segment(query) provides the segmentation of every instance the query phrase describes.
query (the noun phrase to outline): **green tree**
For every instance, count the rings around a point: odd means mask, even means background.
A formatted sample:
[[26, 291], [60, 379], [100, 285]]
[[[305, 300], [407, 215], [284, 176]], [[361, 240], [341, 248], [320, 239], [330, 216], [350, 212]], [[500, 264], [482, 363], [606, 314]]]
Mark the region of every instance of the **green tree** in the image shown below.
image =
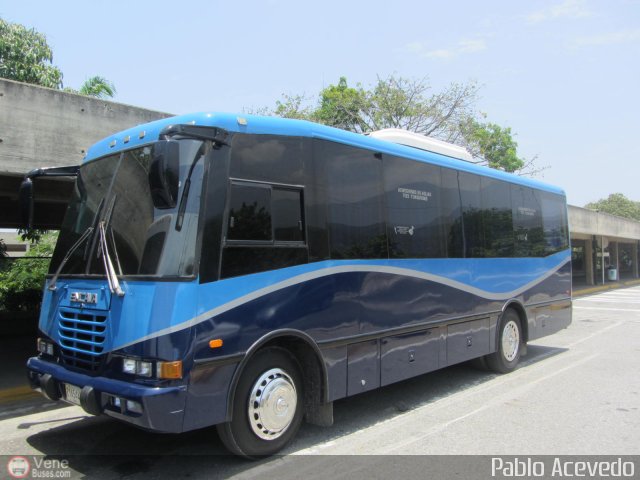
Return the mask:
[[500, 168], [510, 172], [516, 172], [525, 166], [525, 160], [519, 157], [517, 153], [517, 143], [513, 138], [510, 127], [503, 128], [494, 123], [482, 123], [472, 119], [463, 130], [463, 135], [467, 148], [475, 158], [484, 159], [489, 167], [494, 168]]
[[33, 29], [28, 29], [22, 25], [8, 22], [0, 18], [0, 77], [33, 84], [51, 88], [62, 88], [62, 72], [56, 66], [52, 65], [53, 55], [44, 35]]
[[358, 84], [354, 87], [349, 86], [346, 77], [341, 77], [336, 85], [330, 85], [321, 91], [314, 106], [307, 103], [304, 96], [283, 95], [283, 100], [276, 102], [276, 109], [262, 109], [256, 112], [290, 118], [301, 118], [358, 133], [364, 133], [387, 128], [399, 128], [464, 146], [470, 151], [477, 163], [519, 174], [531, 175], [543, 169], [535, 166], [536, 157], [528, 160], [517, 156], [517, 145], [510, 127], [502, 127], [494, 123], [483, 123], [484, 116], [475, 109], [479, 90], [475, 81], [464, 84], [453, 83], [439, 92], [433, 92], [431, 86], [426, 78], [415, 80], [392, 75], [385, 78], [379, 78], [373, 87], [365, 88]]
[[93, 76], [85, 81], [78, 90], [66, 87], [64, 90], [71, 93], [76, 93], [81, 95], [104, 99], [109, 98], [113, 98], [116, 93], [116, 89], [113, 83], [101, 76]]
[[47, 234], [49, 230], [34, 228], [24, 228], [18, 230], [18, 234], [19, 233], [23, 242], [29, 242], [33, 245], [41, 241], [42, 236]]
[[39, 243], [33, 245], [29, 251], [29, 258], [12, 261], [6, 269], [0, 271], [0, 309], [8, 311], [24, 311], [37, 308], [41, 300], [43, 284], [49, 267], [50, 259], [54, 249], [58, 232], [43, 234]]
[[369, 101], [367, 93], [360, 85], [358, 88], [348, 87], [346, 77], [341, 77], [337, 85], [331, 85], [320, 92], [319, 106], [311, 115], [311, 119], [319, 123], [343, 129], [363, 133], [371, 130], [365, 120], [365, 116], [369, 109], [368, 107]]
[[615, 193], [609, 195], [607, 198], [586, 204], [585, 208], [599, 211], [622, 217], [640, 221], [640, 202], [631, 200], [621, 193]]
[[[283, 98], [282, 101], [276, 101], [276, 108], [274, 111], [275, 115], [286, 118], [305, 120], [311, 119], [312, 112], [310, 107], [304, 105], [305, 101], [305, 97], [302, 95], [291, 95], [283, 94]], [[267, 110], [265, 113], [270, 114]]]
[[[60, 69], [52, 64], [53, 52], [47, 43], [45, 35], [19, 24], [10, 23], [0, 18], [0, 78], [4, 78], [61, 90], [63, 86], [63, 75]], [[87, 79], [78, 90], [71, 88], [64, 88], [65, 91], [98, 98], [113, 98], [116, 93], [114, 84], [102, 76], [94, 76]]]
[[315, 120], [328, 125], [360, 133], [364, 133], [387, 128], [399, 128], [451, 142], [455, 142], [460, 137], [461, 131], [460, 126], [473, 117], [478, 88], [475, 82], [464, 84], [451, 84], [439, 93], [431, 93], [432, 88], [426, 78], [415, 80], [392, 75], [385, 78], [379, 78], [373, 88], [365, 89], [359, 84], [355, 87], [349, 87], [345, 77], [341, 77], [337, 85], [331, 85], [321, 91], [319, 105], [312, 116]]
[[392, 75], [386, 78], [379, 78], [374, 87], [366, 89], [358, 83], [355, 88], [349, 86], [346, 77], [340, 77], [337, 85], [330, 85], [322, 90], [315, 101], [316, 106], [303, 104], [310, 99], [304, 96], [284, 95], [282, 101], [277, 101], [275, 109], [263, 108], [255, 112], [259, 113], [290, 118], [303, 118], [327, 125], [359, 133], [365, 133], [386, 128], [399, 128], [453, 142], [460, 136], [461, 130], [460, 125], [468, 121], [475, 113], [473, 107], [477, 98], [478, 89], [474, 81], [468, 84], [452, 84], [441, 92], [429, 94], [431, 87], [427, 79], [413, 80]]

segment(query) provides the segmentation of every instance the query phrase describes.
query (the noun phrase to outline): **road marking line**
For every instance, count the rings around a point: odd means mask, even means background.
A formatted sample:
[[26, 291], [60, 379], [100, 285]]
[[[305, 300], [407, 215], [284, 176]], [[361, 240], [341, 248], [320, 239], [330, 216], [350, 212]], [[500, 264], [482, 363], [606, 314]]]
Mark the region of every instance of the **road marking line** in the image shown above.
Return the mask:
[[623, 300], [612, 298], [608, 298], [610, 299], [583, 299], [577, 302], [578, 303], [586, 302], [597, 303], [623, 303], [636, 304], [640, 303], [640, 299], [628, 300]]
[[600, 335], [605, 332], [614, 328], [624, 325], [624, 322], [619, 322], [614, 323], [591, 334], [585, 337], [575, 341], [565, 346], [564, 348], [570, 349], [595, 337]]
[[603, 297], [638, 297], [637, 293], [633, 292], [607, 292], [602, 294]]
[[591, 307], [575, 306], [572, 308], [576, 309], [587, 310], [593, 310], [612, 311], [616, 311], [635, 312], [640, 312], [640, 309], [622, 309], [618, 308], [596, 307]]
[[451, 425], [490, 408], [493, 408], [495, 404], [503, 402], [505, 397], [513, 397], [514, 395], [527, 390], [532, 386], [536, 384], [549, 379], [574, 368], [582, 364], [592, 360], [600, 355], [596, 353], [577, 361], [576, 362], [561, 369], [549, 373], [549, 374], [529, 382], [494, 398], [493, 400], [478, 408], [461, 416], [431, 428], [424, 434], [406, 441], [400, 444], [396, 444], [392, 447], [375, 453], [378, 454], [389, 454], [395, 451], [400, 450], [408, 446], [424, 440], [428, 437], [445, 429]]

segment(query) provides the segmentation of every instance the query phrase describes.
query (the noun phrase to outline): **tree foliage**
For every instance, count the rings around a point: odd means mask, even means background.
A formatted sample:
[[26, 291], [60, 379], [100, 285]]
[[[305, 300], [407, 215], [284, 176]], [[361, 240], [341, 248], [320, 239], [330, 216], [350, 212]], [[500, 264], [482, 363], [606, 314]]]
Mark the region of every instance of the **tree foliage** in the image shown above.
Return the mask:
[[[307, 106], [305, 106], [306, 98], [302, 95], [295, 95], [295, 96], [283, 94], [283, 98], [282, 101], [276, 101], [276, 107], [274, 111], [275, 115], [285, 118], [307, 120], [311, 118], [313, 111]], [[270, 111], [268, 109], [264, 109], [265, 114], [269, 115]]]
[[622, 217], [640, 221], [640, 202], [631, 200], [621, 193], [615, 193], [609, 195], [607, 198], [592, 202], [584, 206], [586, 208], [603, 212]]
[[29, 249], [28, 258], [11, 261], [0, 273], [0, 309], [11, 311], [24, 311], [37, 308], [41, 300], [43, 284], [49, 267], [50, 259], [54, 249], [58, 233], [47, 233], [42, 236], [39, 243], [35, 244]]
[[358, 88], [348, 87], [346, 77], [341, 77], [337, 85], [331, 85], [320, 92], [319, 107], [311, 113], [311, 119], [319, 123], [343, 129], [360, 133], [364, 133], [373, 130], [367, 125], [366, 112], [369, 112], [367, 93], [359, 85]]
[[29, 228], [23, 228], [18, 230], [18, 234], [19, 233], [23, 242], [30, 242], [32, 245], [40, 242], [41, 238], [49, 232], [45, 229]]
[[102, 99], [113, 98], [116, 93], [116, 89], [113, 83], [101, 76], [93, 76], [85, 81], [81, 86], [79, 90], [76, 90], [72, 88], [64, 88], [65, 91], [78, 94]]
[[[53, 58], [53, 52], [46, 40], [45, 35], [22, 25], [8, 22], [0, 18], [0, 78], [4, 78], [56, 89], [63, 89], [63, 75], [60, 69], [52, 64]], [[93, 76], [86, 80], [79, 89], [65, 88], [66, 91], [99, 98], [111, 98], [115, 96], [116, 90], [112, 82], [101, 76]]]
[[483, 121], [484, 117], [476, 110], [479, 88], [475, 82], [463, 83], [452, 83], [441, 91], [434, 91], [427, 79], [409, 79], [392, 75], [385, 78], [379, 78], [373, 87], [365, 88], [360, 84], [349, 86], [346, 77], [341, 77], [336, 85], [329, 85], [320, 92], [314, 105], [309, 103], [305, 96], [284, 94], [274, 109], [262, 109], [256, 112], [290, 118], [305, 119], [358, 133], [366, 133], [387, 128], [399, 128], [467, 147], [478, 163], [511, 172], [531, 175], [541, 170], [535, 167], [535, 157], [529, 160], [519, 157], [517, 153], [517, 143], [510, 128]]
[[462, 129], [462, 135], [465, 140], [466, 147], [475, 158], [481, 158], [486, 159], [488, 166], [492, 168], [500, 168], [511, 173], [519, 170], [525, 166], [525, 160], [519, 157], [517, 153], [517, 143], [514, 139], [509, 127], [504, 128], [494, 123], [482, 123], [475, 120], [470, 120], [469, 124]]
[[28, 29], [22, 25], [8, 22], [0, 18], [0, 77], [38, 85], [51, 88], [62, 88], [62, 71], [52, 64], [53, 58], [53, 53], [46, 40], [45, 36], [33, 29]]

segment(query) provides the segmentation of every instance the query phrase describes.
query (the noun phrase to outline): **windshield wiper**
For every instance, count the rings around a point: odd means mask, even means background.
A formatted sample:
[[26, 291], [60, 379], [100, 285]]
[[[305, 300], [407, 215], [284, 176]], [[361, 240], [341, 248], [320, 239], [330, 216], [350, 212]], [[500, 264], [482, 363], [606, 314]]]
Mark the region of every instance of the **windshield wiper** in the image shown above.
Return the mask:
[[[92, 231], [97, 229], [99, 219], [105, 200], [104, 196], [101, 200], [95, 213], [90, 227]], [[89, 259], [89, 254], [94, 250], [96, 241], [94, 236], [93, 242], [87, 243], [83, 256], [83, 261], [87, 262]], [[89, 265], [86, 265], [87, 270], [89, 267]]]
[[201, 158], [204, 158], [204, 155], [200, 155], [195, 158], [190, 167], [183, 189], [178, 209], [177, 217], [175, 227], [175, 231], [181, 231], [184, 219], [185, 212], [186, 208], [187, 199], [189, 194], [191, 179], [195, 166]]
[[61, 262], [50, 283], [48, 289], [52, 291], [55, 291], [57, 287], [56, 286], [57, 279], [66, 263], [73, 254], [82, 244], [87, 238], [89, 238], [94, 230], [94, 227], [89, 226], [84, 232], [81, 236], [74, 244], [69, 250]]
[[125, 295], [125, 292], [121, 289], [120, 284], [111, 259], [108, 249], [105, 225], [105, 221], [100, 221], [98, 228], [100, 249], [102, 252], [103, 262], [109, 286], [111, 293], [114, 293], [121, 297]]
[[110, 226], [116, 202], [117, 198], [117, 195], [114, 195], [110, 204], [107, 208], [104, 218], [105, 228], [105, 233], [109, 231], [109, 237], [111, 241], [113, 252], [115, 259], [115, 264], [118, 268], [119, 275], [122, 275], [122, 268], [120, 262], [116, 244], [113, 231], [115, 231]]
[[125, 294], [121, 287], [111, 259], [109, 254], [106, 235], [105, 225], [105, 221], [101, 221], [98, 228], [99, 236], [100, 248], [102, 252], [103, 261], [108, 282], [111, 293], [116, 293], [119, 297], [123, 297]]

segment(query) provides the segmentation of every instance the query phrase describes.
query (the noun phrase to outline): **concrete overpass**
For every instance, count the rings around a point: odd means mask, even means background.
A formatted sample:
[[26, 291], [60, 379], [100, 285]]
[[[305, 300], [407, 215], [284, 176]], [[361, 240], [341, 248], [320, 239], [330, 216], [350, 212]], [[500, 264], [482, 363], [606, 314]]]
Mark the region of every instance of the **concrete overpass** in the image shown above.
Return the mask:
[[576, 283], [590, 285], [601, 284], [620, 279], [638, 279], [639, 275], [640, 221], [638, 222], [604, 213], [573, 206], [569, 206], [569, 222], [573, 255], [573, 276]]
[[[0, 78], [0, 228], [17, 228], [20, 224], [20, 209], [18, 203], [18, 188], [24, 174], [35, 168], [80, 164], [89, 145], [114, 132], [171, 115], [166, 113], [149, 110], [7, 80]], [[640, 243], [640, 223], [577, 207], [569, 206], [569, 219], [574, 255], [574, 279], [579, 284], [591, 285], [608, 282], [613, 268], [618, 278], [629, 279], [639, 278], [638, 250]], [[71, 190], [71, 181], [49, 179], [36, 179], [36, 209], [35, 225], [42, 228], [57, 229], [61, 223]]]
[[[4, 79], [0, 79], [0, 228], [17, 228], [20, 224], [20, 210], [18, 202], [18, 189], [23, 176], [34, 168], [74, 165], [80, 164], [88, 147], [109, 134], [143, 123], [170, 116], [166, 113], [154, 111]], [[59, 228], [71, 193], [71, 181], [62, 179], [41, 179], [35, 181], [35, 227], [52, 229]]]

